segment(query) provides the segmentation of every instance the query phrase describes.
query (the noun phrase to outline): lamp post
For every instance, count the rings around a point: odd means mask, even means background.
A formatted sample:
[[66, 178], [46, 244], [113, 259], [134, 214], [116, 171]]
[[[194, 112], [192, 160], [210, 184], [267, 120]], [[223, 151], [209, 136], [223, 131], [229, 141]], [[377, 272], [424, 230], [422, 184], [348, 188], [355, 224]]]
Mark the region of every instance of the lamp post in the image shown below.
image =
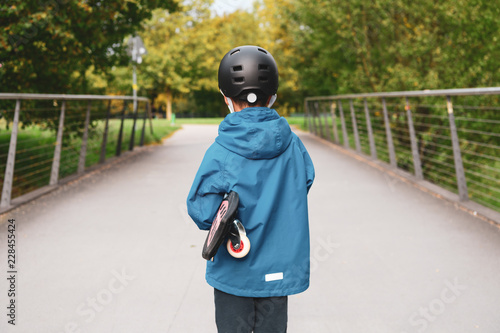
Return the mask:
[[132, 84], [133, 92], [133, 111], [135, 115], [137, 108], [137, 88], [138, 90], [137, 81], [136, 68], [136, 64], [141, 64], [143, 55], [147, 54], [147, 51], [141, 38], [137, 35], [129, 39], [128, 44], [128, 53], [130, 57], [131, 55], [133, 67], [133, 86]]
[[135, 130], [137, 115], [137, 91], [138, 87], [137, 85], [136, 64], [141, 64], [143, 55], [147, 54], [144, 44], [142, 40], [139, 36], [135, 36], [129, 39], [128, 46], [128, 54], [132, 57], [133, 71], [133, 120], [134, 118], [131, 137], [129, 148], [132, 152], [134, 146]]

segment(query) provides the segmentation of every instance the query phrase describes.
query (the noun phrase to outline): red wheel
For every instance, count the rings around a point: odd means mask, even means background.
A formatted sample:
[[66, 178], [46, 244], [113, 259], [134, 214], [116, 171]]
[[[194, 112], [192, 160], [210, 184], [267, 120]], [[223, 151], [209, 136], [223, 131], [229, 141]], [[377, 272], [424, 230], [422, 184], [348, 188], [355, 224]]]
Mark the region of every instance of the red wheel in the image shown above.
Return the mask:
[[241, 235], [240, 247], [237, 249], [234, 248], [230, 240], [228, 240], [227, 245], [227, 249], [230, 255], [236, 258], [241, 258], [245, 257], [248, 253], [250, 249], [250, 243], [249, 239], [245, 235]]

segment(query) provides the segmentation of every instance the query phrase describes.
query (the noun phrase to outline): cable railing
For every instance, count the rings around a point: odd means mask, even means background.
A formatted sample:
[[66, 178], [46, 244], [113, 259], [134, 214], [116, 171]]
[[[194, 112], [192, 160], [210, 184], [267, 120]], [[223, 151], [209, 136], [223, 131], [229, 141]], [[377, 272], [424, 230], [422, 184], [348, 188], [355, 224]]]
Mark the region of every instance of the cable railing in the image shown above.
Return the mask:
[[414, 175], [417, 180], [426, 180], [458, 195], [459, 200], [463, 202], [470, 200], [499, 212], [500, 206], [500, 87], [487, 88], [411, 91], [341, 95], [333, 96], [309, 97], [305, 101], [309, 130], [316, 135], [376, 160], [386, 162], [390, 167], [404, 170]]
[[134, 96], [75, 95], [53, 94], [22, 94], [0, 93], [0, 178], [0, 186], [2, 190], [0, 202], [0, 212], [10, 209], [17, 198], [39, 191], [49, 190], [59, 183], [61, 179], [74, 175], [82, 174], [87, 168], [100, 163], [113, 156], [119, 156], [126, 150], [133, 150], [135, 146], [143, 146], [148, 118], [151, 134], [153, 131], [149, 100], [145, 97], [137, 97], [137, 107], [134, 111]]

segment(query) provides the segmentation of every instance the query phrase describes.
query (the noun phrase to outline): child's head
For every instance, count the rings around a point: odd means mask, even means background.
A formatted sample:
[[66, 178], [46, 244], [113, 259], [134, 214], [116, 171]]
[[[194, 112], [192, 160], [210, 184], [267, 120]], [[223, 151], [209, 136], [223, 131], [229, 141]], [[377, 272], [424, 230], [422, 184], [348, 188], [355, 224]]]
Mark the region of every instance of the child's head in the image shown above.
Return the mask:
[[225, 97], [231, 112], [235, 109], [240, 110], [245, 107], [262, 106], [270, 107], [275, 102], [278, 85], [278, 71], [276, 63], [272, 55], [267, 51], [261, 47], [248, 45], [235, 48], [228, 52], [223, 58], [219, 67], [218, 78], [220, 91]]

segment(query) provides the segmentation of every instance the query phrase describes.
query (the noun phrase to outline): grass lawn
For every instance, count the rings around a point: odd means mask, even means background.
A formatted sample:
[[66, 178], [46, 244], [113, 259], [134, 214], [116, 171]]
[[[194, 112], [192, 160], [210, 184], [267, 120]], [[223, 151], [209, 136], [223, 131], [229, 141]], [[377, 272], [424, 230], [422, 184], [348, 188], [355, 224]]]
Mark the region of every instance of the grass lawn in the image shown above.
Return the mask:
[[177, 125], [188, 124], [205, 124], [218, 125], [225, 119], [222, 117], [218, 118], [176, 118], [175, 124]]
[[304, 131], [306, 131], [308, 130], [308, 126], [306, 118], [302, 116], [296, 116], [298, 117], [292, 116], [294, 117], [286, 117], [286, 118], [288, 122], [291, 126], [295, 126], [300, 129]]
[[[189, 124], [212, 124], [217, 125], [222, 122], [224, 118], [220, 117], [221, 118], [176, 118], [175, 125]], [[290, 125], [295, 126], [303, 130], [307, 130], [307, 124], [304, 117], [300, 116], [301, 117], [285, 117]]]

